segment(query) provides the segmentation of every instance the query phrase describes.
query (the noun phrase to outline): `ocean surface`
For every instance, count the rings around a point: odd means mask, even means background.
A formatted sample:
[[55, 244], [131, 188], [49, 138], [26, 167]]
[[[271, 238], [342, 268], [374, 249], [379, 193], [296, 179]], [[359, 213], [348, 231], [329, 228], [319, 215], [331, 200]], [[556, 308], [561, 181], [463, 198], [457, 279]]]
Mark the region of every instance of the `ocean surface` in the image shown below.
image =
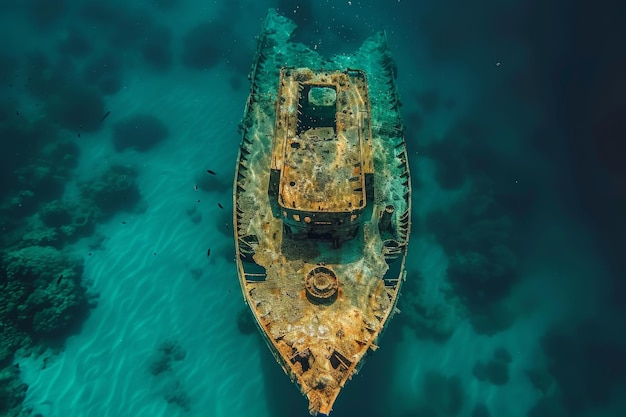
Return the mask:
[[436, 417], [616, 417], [626, 415], [626, 90], [625, 7], [621, 2], [459, 1], [358, 0], [350, 1], [46, 0], [0, 1], [0, 231], [1, 302], [0, 415], [54, 417], [307, 416], [307, 403], [276, 363], [257, 332], [246, 332], [245, 307], [237, 278], [232, 231], [232, 182], [240, 138], [238, 129], [249, 89], [247, 75], [267, 9], [273, 7], [298, 24], [294, 39], [328, 56], [352, 52], [377, 30], [385, 30], [395, 59], [413, 181], [413, 221], [406, 286], [399, 304], [400, 310], [359, 374], [345, 386], [334, 406], [333, 416]]

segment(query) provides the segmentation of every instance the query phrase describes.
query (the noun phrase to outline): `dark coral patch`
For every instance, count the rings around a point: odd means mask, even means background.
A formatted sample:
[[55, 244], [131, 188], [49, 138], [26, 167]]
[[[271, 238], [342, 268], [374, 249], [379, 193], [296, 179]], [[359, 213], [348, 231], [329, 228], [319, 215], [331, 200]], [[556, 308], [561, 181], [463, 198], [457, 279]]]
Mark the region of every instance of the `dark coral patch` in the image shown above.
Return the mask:
[[48, 111], [52, 118], [63, 127], [72, 131], [95, 131], [99, 129], [101, 125], [101, 119], [104, 112], [104, 103], [101, 96], [94, 90], [76, 85], [65, 87], [48, 105]]
[[186, 34], [183, 39], [183, 44], [182, 61], [185, 66], [195, 69], [208, 69], [214, 66], [223, 58], [225, 53], [223, 45], [223, 40], [229, 38], [229, 29], [220, 23], [210, 22], [206, 22], [197, 25]]
[[132, 148], [138, 151], [147, 151], [169, 136], [169, 130], [166, 125], [154, 116], [145, 114], [139, 114], [117, 123], [114, 127], [113, 140], [114, 146], [117, 151], [121, 151], [128, 148]]

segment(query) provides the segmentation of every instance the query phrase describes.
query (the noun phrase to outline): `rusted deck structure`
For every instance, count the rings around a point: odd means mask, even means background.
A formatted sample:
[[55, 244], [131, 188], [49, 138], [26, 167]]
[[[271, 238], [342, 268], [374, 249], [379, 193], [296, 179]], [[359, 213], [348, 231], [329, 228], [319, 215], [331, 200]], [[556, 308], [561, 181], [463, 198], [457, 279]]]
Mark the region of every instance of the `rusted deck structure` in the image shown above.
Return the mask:
[[366, 41], [355, 55], [327, 61], [311, 50], [289, 41], [294, 24], [271, 10], [260, 37], [257, 55], [250, 74], [251, 89], [242, 124], [242, 140], [236, 171], [234, 189], [234, 217], [238, 272], [243, 295], [269, 348], [286, 373], [308, 399], [310, 414], [329, 414], [341, 389], [363, 364], [368, 351], [375, 350], [386, 325], [395, 312], [400, 286], [406, 275], [404, 267], [410, 229], [410, 176], [395, 84], [395, 67], [387, 51], [385, 37], [382, 33]]

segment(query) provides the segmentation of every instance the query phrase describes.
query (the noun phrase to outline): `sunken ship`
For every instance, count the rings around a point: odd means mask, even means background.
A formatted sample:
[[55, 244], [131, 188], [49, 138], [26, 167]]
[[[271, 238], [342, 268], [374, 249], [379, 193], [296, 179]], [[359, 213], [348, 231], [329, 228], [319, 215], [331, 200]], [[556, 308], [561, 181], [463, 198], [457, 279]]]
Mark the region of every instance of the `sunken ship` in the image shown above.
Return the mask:
[[395, 79], [396, 71], [383, 31], [367, 39], [356, 53], [326, 59], [314, 50], [291, 40], [296, 24], [270, 9], [258, 41], [258, 48], [249, 76], [251, 87], [240, 128], [242, 135], [234, 182], [234, 228], [238, 274], [243, 296], [266, 343], [280, 366], [308, 400], [310, 415], [328, 415], [341, 389], [362, 366], [369, 352], [376, 350], [385, 328], [395, 313], [401, 286], [406, 276], [405, 266], [411, 221], [411, 181]]

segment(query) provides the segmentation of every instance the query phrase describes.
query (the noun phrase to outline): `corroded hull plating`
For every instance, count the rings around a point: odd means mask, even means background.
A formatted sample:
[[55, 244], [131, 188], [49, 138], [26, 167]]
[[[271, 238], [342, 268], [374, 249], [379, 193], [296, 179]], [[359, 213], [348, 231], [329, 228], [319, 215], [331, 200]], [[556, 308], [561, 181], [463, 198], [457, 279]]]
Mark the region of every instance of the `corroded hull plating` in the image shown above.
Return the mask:
[[369, 350], [375, 350], [383, 331], [395, 312], [401, 285], [406, 276], [405, 264], [410, 228], [410, 176], [395, 80], [395, 68], [388, 51], [384, 32], [368, 39], [356, 53], [327, 60], [305, 46], [288, 41], [296, 25], [270, 10], [259, 40], [257, 55], [250, 73], [251, 89], [242, 124], [242, 137], [234, 184], [234, 217], [238, 272], [243, 295], [269, 348], [286, 373], [308, 399], [310, 414], [329, 414], [342, 387], [361, 367]]

